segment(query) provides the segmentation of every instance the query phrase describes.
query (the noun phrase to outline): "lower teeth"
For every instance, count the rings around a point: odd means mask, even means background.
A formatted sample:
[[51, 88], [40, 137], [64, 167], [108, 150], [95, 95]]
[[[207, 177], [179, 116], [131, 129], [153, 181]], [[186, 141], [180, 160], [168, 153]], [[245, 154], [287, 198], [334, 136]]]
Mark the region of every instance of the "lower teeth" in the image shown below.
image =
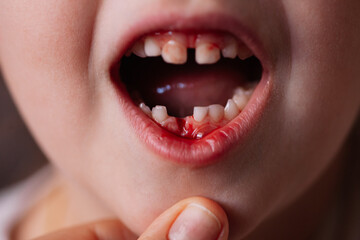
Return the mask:
[[229, 99], [225, 107], [219, 104], [215, 104], [208, 106], [195, 106], [194, 108], [193, 115], [182, 118], [178, 118], [173, 116], [168, 116], [167, 110], [165, 106], [156, 106], [151, 109], [143, 102], [139, 106], [142, 111], [161, 126], [170, 132], [179, 136], [194, 139], [200, 139], [211, 133], [213, 131], [224, 126], [235, 118], [245, 107], [250, 98], [254, 88], [254, 86], [246, 90], [240, 87], [235, 89], [232, 99]]

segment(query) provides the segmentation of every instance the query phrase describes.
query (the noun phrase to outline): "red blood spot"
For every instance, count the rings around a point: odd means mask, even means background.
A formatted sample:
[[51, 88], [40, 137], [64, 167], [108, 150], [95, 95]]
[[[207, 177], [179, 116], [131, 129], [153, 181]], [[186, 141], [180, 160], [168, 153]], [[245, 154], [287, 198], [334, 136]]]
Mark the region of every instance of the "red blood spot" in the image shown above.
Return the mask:
[[211, 122], [208, 116], [204, 121], [200, 123], [196, 122], [192, 116], [184, 118], [179, 118], [171, 117], [161, 124], [161, 126], [170, 132], [180, 137], [191, 139], [201, 139], [215, 130], [227, 124], [226, 120], [216, 123]]
[[219, 49], [219, 47], [215, 44], [209, 44], [207, 48], [209, 49], [207, 50], [211, 50], [210, 51], [214, 49]]

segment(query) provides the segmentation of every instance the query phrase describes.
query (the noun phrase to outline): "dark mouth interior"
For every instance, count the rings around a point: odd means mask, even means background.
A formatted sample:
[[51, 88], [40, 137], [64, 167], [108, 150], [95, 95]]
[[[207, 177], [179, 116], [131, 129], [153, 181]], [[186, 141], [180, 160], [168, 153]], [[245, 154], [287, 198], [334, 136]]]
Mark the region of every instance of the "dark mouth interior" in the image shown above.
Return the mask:
[[155, 57], [141, 58], [134, 55], [122, 58], [119, 72], [121, 81], [125, 84], [127, 90], [136, 105], [143, 102], [151, 108], [157, 105], [162, 105], [167, 107], [169, 115], [177, 117], [183, 117], [192, 115], [194, 106], [206, 106], [212, 104], [220, 104], [225, 106], [227, 100], [233, 96], [234, 89], [239, 86], [246, 88], [250, 85], [259, 82], [262, 76], [263, 69], [259, 60], [255, 57], [251, 57], [245, 60], [221, 58], [216, 64], [200, 65], [195, 62], [195, 51], [191, 48], [188, 52], [188, 62], [182, 65], [173, 65], [164, 62], [161, 57]]

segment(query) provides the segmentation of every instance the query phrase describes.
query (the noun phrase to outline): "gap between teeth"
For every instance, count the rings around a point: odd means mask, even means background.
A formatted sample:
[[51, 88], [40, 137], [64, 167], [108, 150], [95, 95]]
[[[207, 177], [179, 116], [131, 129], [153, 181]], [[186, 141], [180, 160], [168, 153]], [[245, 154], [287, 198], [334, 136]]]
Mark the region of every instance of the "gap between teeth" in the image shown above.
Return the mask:
[[[223, 120], [231, 121], [244, 109], [253, 91], [253, 89], [246, 90], [240, 87], [235, 89], [233, 97], [227, 101], [227, 103], [225, 107], [219, 104], [214, 104], [207, 106], [195, 106], [193, 112], [192, 116], [195, 121], [199, 123], [204, 122], [207, 117], [212, 123], [217, 123]], [[159, 124], [163, 124], [167, 120], [172, 117], [168, 115], [166, 107], [158, 105], [152, 108], [152, 110], [144, 103], [140, 103], [139, 107], [143, 112]]]
[[[148, 36], [136, 42], [126, 55], [130, 57], [131, 53], [143, 58], [148, 57], [156, 57], [161, 56], [165, 62], [172, 64], [184, 64], [187, 60], [187, 52], [186, 35], [178, 33], [177, 34], [161, 36], [160, 35]], [[211, 34], [208, 36], [205, 34], [195, 40], [196, 44], [192, 46], [188, 48], [195, 48], [195, 59], [198, 64], [215, 64], [221, 57], [233, 59], [238, 57], [242, 60], [244, 60], [254, 55], [253, 54], [250, 49], [243, 44], [238, 42], [233, 36], [229, 35], [224, 36], [220, 44], [216, 43], [216, 40], [212, 40]]]

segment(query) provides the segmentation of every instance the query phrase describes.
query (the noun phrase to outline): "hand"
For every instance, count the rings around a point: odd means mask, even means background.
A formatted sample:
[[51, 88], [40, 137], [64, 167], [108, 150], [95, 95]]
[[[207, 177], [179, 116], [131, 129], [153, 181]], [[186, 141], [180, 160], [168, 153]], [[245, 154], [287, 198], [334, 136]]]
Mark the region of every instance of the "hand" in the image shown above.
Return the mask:
[[186, 240], [228, 240], [228, 222], [227, 217], [223, 209], [215, 202], [205, 198], [199, 197], [193, 197], [181, 201], [176, 204], [167, 210], [158, 217], [154, 221], [139, 238], [136, 236], [120, 222], [117, 220], [109, 220], [92, 223], [80, 226], [59, 231], [36, 239], [37, 240], [61, 240], [65, 239], [80, 240], [130, 240], [134, 239], [143, 240]]

